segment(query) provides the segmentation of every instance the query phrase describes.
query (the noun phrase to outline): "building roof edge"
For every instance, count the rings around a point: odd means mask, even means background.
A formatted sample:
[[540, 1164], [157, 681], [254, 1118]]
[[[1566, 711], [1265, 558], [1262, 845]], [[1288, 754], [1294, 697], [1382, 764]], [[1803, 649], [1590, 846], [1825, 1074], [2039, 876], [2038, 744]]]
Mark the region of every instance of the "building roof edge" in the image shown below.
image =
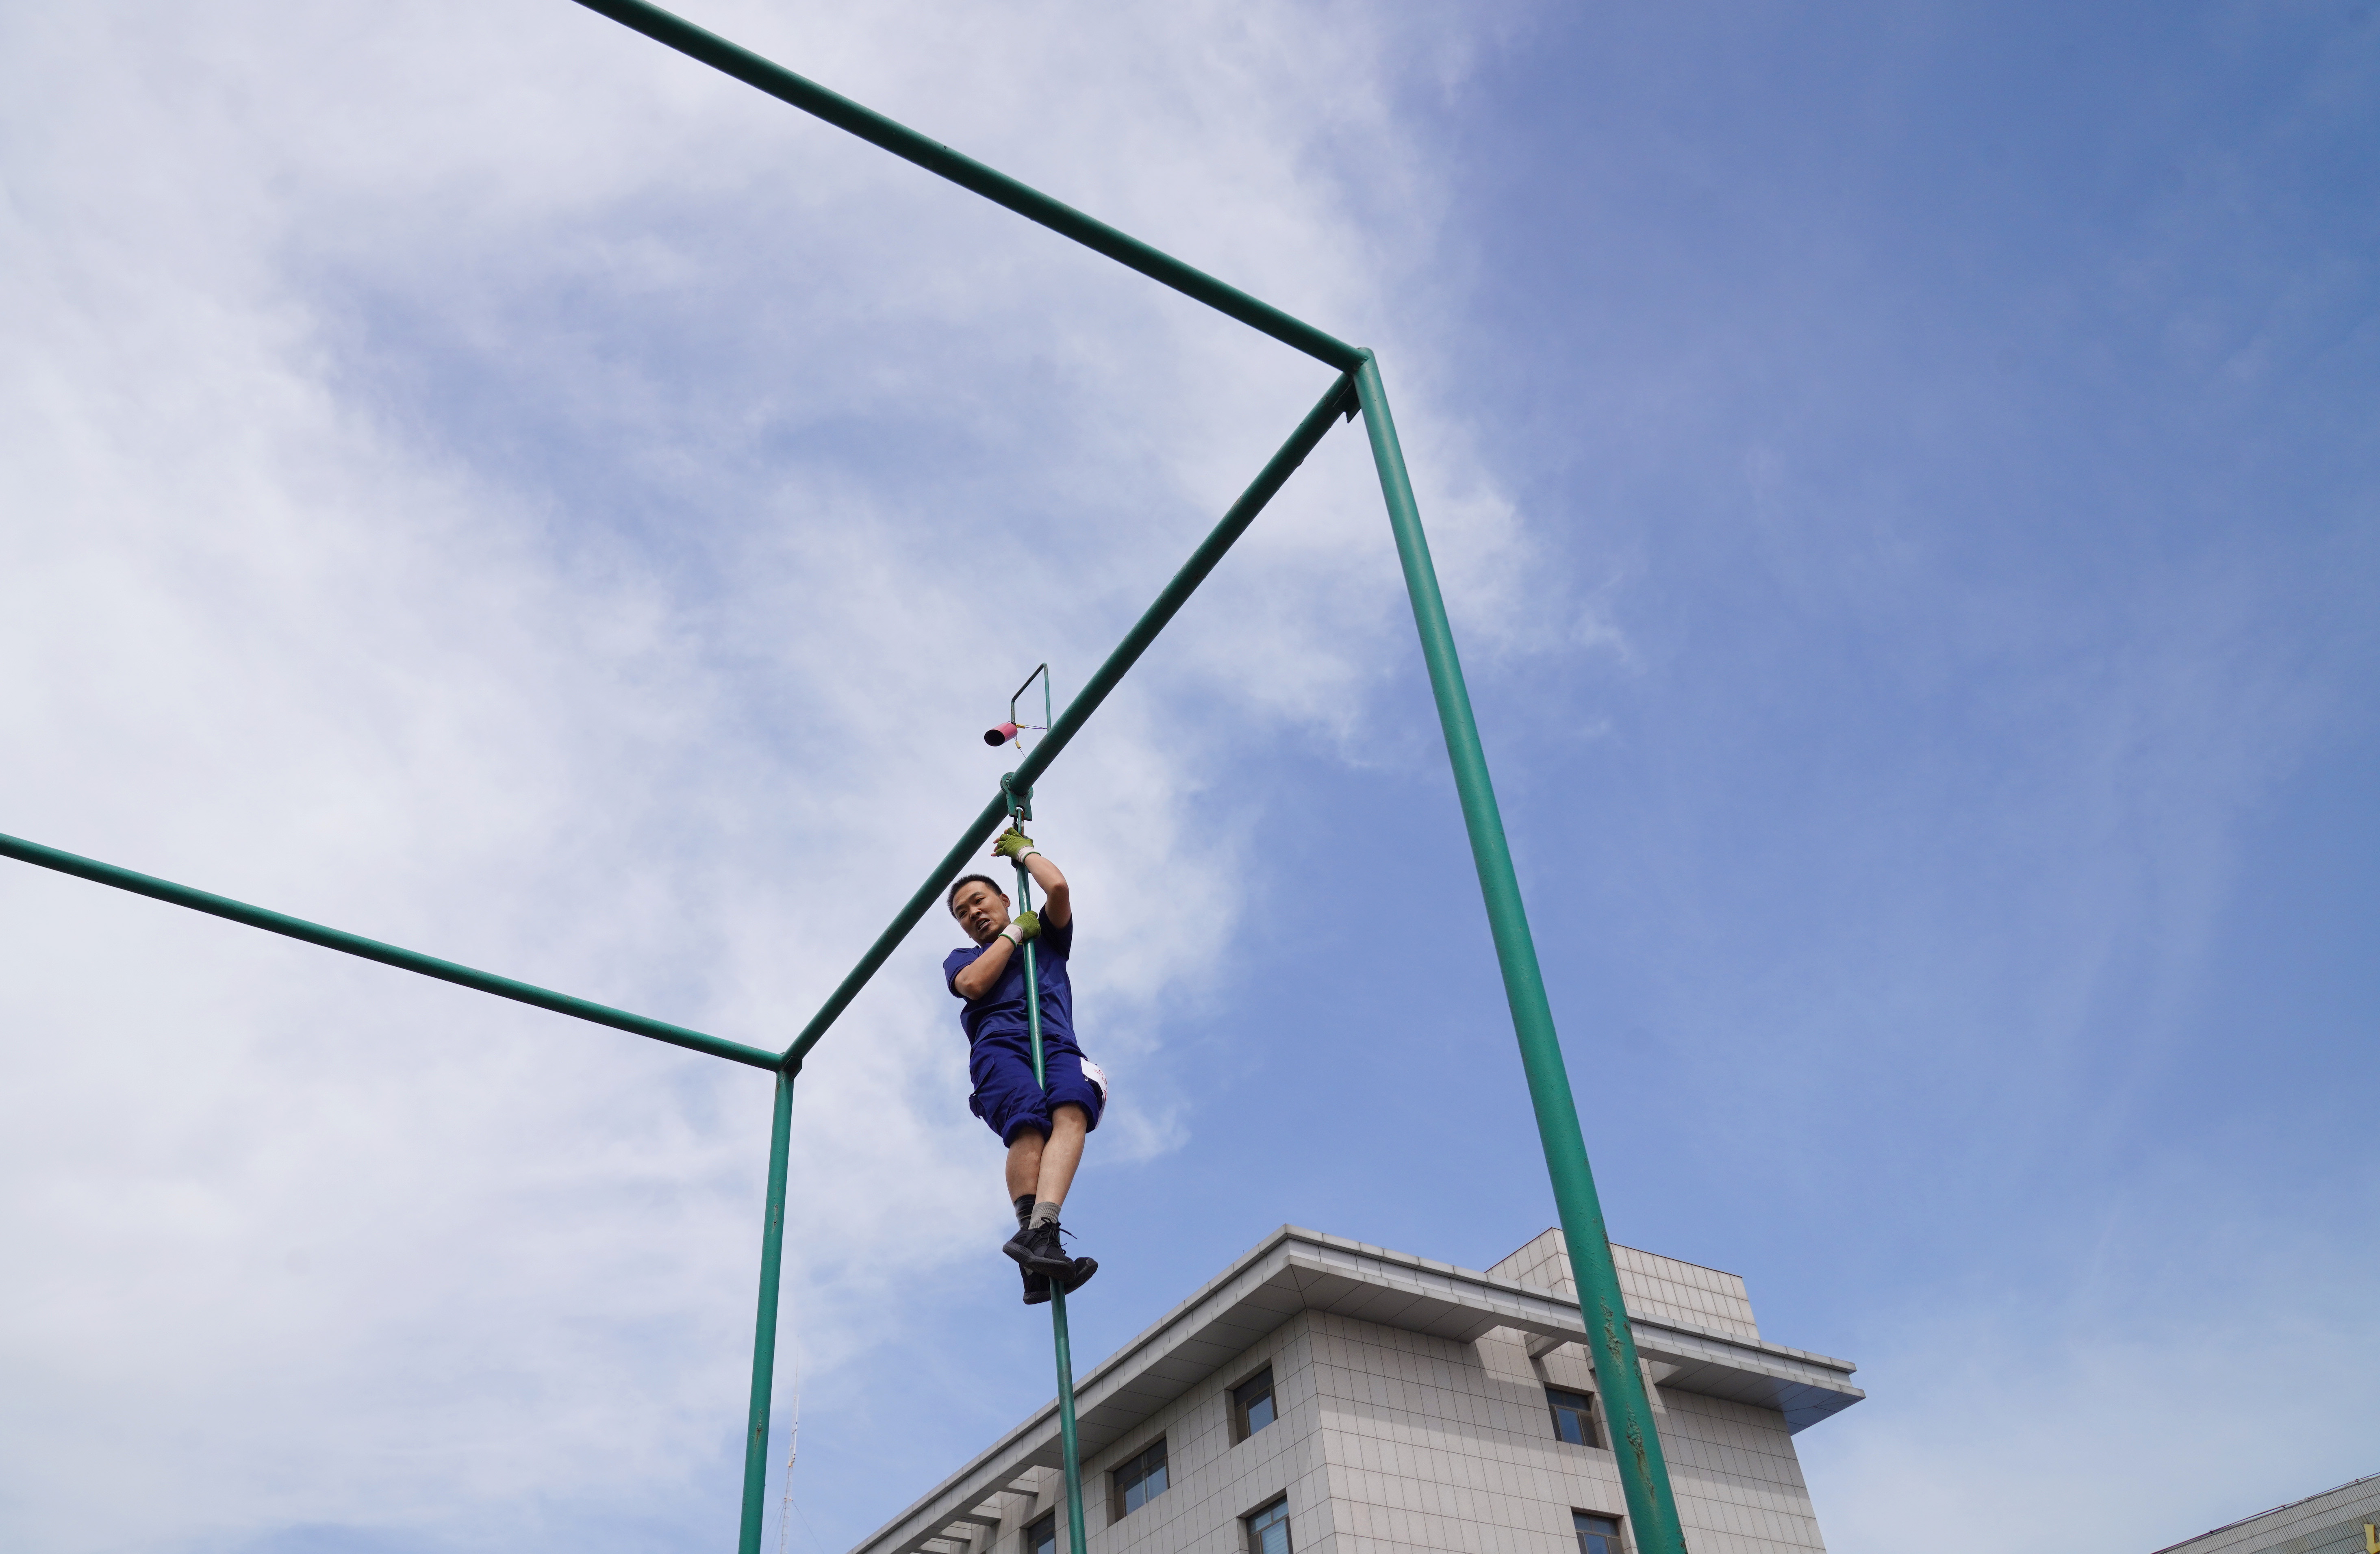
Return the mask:
[[2204, 1531], [2152, 1552], [2152, 1554], [2170, 1554], [2193, 1543], [2335, 1494], [2380, 1479], [2380, 1472], [2347, 1481], [2340, 1485], [2270, 1508]]

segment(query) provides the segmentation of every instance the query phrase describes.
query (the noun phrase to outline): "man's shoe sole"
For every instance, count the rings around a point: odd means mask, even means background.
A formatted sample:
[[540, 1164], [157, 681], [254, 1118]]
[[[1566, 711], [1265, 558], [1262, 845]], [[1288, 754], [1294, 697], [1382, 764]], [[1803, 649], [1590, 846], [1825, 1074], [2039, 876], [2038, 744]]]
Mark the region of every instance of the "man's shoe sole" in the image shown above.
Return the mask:
[[1053, 1255], [1041, 1253], [1035, 1247], [1033, 1232], [1021, 1232], [1004, 1244], [1002, 1250], [1027, 1271], [1062, 1279], [1071, 1274], [1076, 1259], [1065, 1256], [1062, 1250]]
[[[1071, 1294], [1088, 1281], [1096, 1274], [1099, 1266], [1095, 1259], [1086, 1257], [1074, 1259], [1063, 1284], [1063, 1293]], [[1048, 1304], [1051, 1297], [1051, 1285], [1047, 1276], [1029, 1274], [1022, 1303], [1028, 1305]]]

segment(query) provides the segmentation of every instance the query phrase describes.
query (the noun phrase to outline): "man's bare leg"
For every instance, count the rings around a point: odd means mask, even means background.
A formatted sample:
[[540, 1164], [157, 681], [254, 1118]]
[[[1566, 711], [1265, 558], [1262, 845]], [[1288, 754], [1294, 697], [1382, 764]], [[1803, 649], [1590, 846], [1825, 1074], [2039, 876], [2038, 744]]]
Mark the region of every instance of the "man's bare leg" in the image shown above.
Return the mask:
[[1005, 1174], [1009, 1196], [1014, 1199], [1029, 1195], [1038, 1200], [1062, 1205], [1081, 1160], [1088, 1126], [1087, 1115], [1081, 1107], [1067, 1103], [1053, 1110], [1052, 1133], [1048, 1141], [1029, 1128], [1020, 1133], [1008, 1150]]
[[1038, 1150], [1038, 1171], [1032, 1185], [1038, 1202], [1062, 1205], [1080, 1163], [1088, 1129], [1088, 1116], [1081, 1106], [1068, 1104], [1056, 1107], [1052, 1113], [1052, 1133], [1045, 1147]]
[[[1020, 1132], [1009, 1147], [1006, 1163], [1006, 1184], [1010, 1199], [1036, 1196], [1045, 1150], [1043, 1136], [1029, 1127]], [[1076, 1145], [1076, 1159], [1080, 1157], [1079, 1139]], [[1069, 1111], [1079, 1110], [1072, 1107], [1061, 1110]]]
[[[1007, 1188], [1016, 1217], [1020, 1238], [1028, 1227], [1034, 1203], [1045, 1141], [1039, 1134], [1028, 1128], [1020, 1132], [1008, 1149], [1005, 1171]], [[1045, 1304], [1051, 1297], [1049, 1277], [1026, 1268], [1023, 1271], [1024, 1299], [1026, 1305]]]

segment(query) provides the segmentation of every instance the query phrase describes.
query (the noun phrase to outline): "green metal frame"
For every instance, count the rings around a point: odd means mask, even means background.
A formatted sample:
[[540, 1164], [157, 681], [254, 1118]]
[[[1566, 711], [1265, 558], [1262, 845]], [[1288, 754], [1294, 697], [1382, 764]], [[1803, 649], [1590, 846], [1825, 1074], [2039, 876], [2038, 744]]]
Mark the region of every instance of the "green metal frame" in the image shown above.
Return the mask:
[[[1376, 358], [1069, 206], [643, 0], [575, 0], [583, 6], [1016, 212], [1324, 362], [1338, 373], [1319, 400], [1190, 557], [788, 1047], [775, 1053], [572, 997], [3, 834], [1, 856], [772, 1073], [774, 1092], [738, 1554], [758, 1554], [761, 1546], [793, 1090], [806, 1056], [1005, 818], [1026, 813], [1033, 785], [1339, 418], [1363, 414], [1435, 697], [1585, 1318], [1595, 1373], [1612, 1430], [1635, 1547], [1643, 1554], [1684, 1554], [1684, 1546], [1647, 1389], [1634, 1349], [1565, 1067], [1474, 715]], [[1071, 1554], [1085, 1554], [1086, 1542], [1064, 1293], [1053, 1293], [1052, 1313]], [[1035, 957], [1029, 942], [1025, 953], [1036, 1076], [1043, 1068]], [[1029, 879], [1020, 866], [1020, 903], [1030, 905]]]

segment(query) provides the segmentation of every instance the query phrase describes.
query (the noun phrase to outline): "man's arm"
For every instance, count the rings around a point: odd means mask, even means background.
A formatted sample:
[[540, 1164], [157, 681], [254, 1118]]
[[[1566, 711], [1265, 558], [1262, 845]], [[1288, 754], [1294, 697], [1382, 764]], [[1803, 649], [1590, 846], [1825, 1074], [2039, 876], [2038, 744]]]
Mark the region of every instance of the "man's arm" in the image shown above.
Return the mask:
[[1004, 932], [993, 940], [981, 955], [952, 978], [952, 988], [963, 999], [971, 1002], [988, 992], [997, 982], [1014, 953], [1015, 944]]
[[1045, 900], [1038, 917], [1049, 927], [1061, 928], [1067, 924], [1071, 916], [1070, 890], [1067, 881], [1059, 868], [1043, 855], [1037, 852], [1029, 855], [1025, 861], [1027, 871], [1042, 891]]

